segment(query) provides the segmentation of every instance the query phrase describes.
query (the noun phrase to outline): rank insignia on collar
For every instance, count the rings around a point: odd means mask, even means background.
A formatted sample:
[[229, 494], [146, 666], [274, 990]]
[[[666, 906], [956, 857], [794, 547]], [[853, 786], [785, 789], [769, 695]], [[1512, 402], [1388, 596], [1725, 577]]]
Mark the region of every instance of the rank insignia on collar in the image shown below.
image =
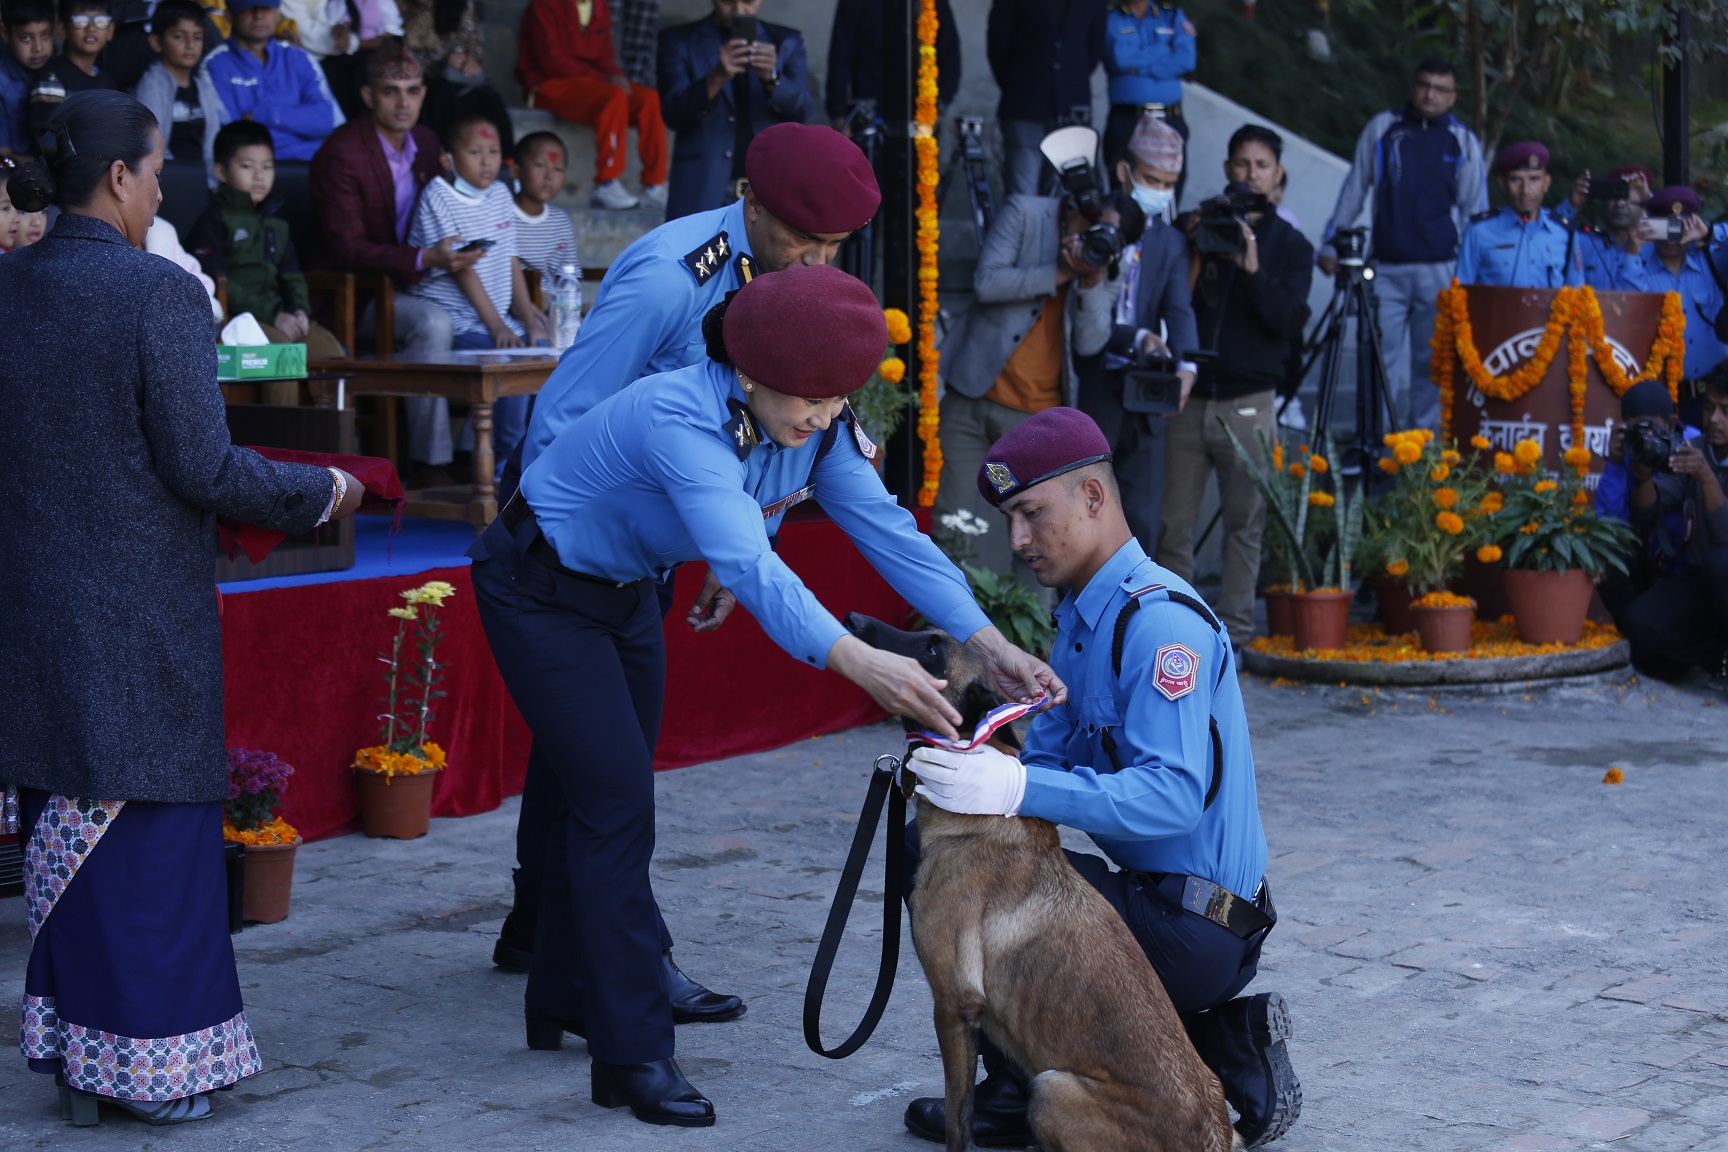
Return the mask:
[[749, 254], [739, 253], [736, 258], [737, 278], [741, 286], [750, 283], [754, 278], [758, 270], [753, 258]]
[[999, 494], [1003, 493], [1016, 486], [1018, 482], [1012, 472], [1006, 464], [996, 461], [990, 461], [985, 463], [985, 473], [987, 479]]
[[695, 276], [698, 285], [705, 285], [726, 263], [731, 250], [726, 232], [722, 231], [684, 256], [683, 261]]
[[746, 405], [734, 398], [728, 400], [728, 407], [732, 414], [731, 419], [723, 426], [723, 430], [735, 444], [738, 458], [743, 461], [748, 455], [750, 450], [761, 443], [761, 435], [756, 425], [752, 414]]
[[853, 410], [848, 402], [843, 411], [842, 418], [850, 424], [854, 438], [863, 456], [868, 460], [874, 460], [878, 451], [877, 446], [872, 442], [864, 431]]

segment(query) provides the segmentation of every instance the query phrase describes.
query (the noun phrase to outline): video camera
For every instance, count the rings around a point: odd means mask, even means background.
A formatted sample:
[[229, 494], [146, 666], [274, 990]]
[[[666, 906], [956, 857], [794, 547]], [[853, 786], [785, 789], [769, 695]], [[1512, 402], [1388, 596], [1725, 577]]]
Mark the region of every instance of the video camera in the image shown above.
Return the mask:
[[1627, 464], [1642, 464], [1659, 471], [1670, 471], [1669, 459], [1684, 446], [1684, 438], [1655, 421], [1647, 419], [1630, 421], [1624, 428], [1622, 444], [1623, 458]]
[[1126, 411], [1153, 415], [1175, 415], [1181, 408], [1181, 383], [1174, 360], [1163, 353], [1137, 350], [1133, 364], [1123, 370], [1123, 389], [1122, 406]]
[[1202, 256], [1233, 256], [1244, 248], [1244, 242], [1241, 226], [1249, 213], [1264, 213], [1270, 209], [1269, 198], [1243, 183], [1230, 183], [1222, 195], [1201, 202], [1198, 206], [1194, 240], [1197, 249]]
[[1332, 242], [1338, 261], [1336, 281], [1340, 286], [1374, 279], [1374, 269], [1368, 263], [1366, 255], [1368, 245], [1369, 233], [1367, 228], [1340, 229], [1334, 236]]
[[1082, 236], [1081, 259], [1088, 267], [1103, 268], [1112, 264], [1119, 258], [1124, 246], [1124, 237], [1117, 227], [1100, 219], [1104, 205], [1104, 196], [1094, 173], [1093, 162], [1097, 149], [1098, 134], [1090, 127], [1075, 125], [1057, 129], [1041, 141], [1040, 150], [1056, 171], [1069, 203], [1091, 223]]

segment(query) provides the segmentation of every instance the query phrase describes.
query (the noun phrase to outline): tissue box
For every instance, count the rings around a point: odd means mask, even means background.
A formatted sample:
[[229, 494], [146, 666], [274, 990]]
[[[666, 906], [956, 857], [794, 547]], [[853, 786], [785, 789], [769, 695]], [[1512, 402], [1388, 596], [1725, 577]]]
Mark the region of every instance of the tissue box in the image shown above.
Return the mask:
[[302, 343], [257, 345], [217, 345], [217, 380], [222, 381], [265, 379], [298, 379], [307, 376], [306, 346]]

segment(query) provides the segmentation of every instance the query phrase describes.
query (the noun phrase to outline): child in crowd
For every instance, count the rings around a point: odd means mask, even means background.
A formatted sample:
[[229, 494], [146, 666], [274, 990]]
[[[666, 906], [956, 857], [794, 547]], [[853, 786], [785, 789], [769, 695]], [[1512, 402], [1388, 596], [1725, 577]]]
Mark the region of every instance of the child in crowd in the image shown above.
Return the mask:
[[32, 129], [30, 110], [31, 91], [40, 72], [53, 57], [55, 12], [52, 0], [7, 0], [0, 8], [0, 20], [4, 25], [7, 52], [0, 53], [0, 154], [28, 155], [37, 152], [36, 134]]
[[[455, 118], [444, 134], [446, 176], [433, 179], [423, 189], [409, 230], [408, 244], [432, 248], [451, 235], [487, 248], [475, 265], [454, 275], [443, 269], [431, 269], [410, 291], [444, 308], [452, 318], [453, 349], [511, 348], [548, 342], [546, 319], [528, 297], [517, 251], [516, 207], [506, 186], [497, 179], [503, 161], [498, 128], [484, 116], [472, 114]], [[525, 433], [529, 396], [502, 398], [494, 406], [493, 438], [498, 470]]]
[[38, 135], [46, 129], [48, 120], [68, 96], [84, 91], [114, 88], [113, 80], [98, 66], [97, 59], [115, 34], [114, 0], [59, 0], [61, 50], [39, 73], [30, 93], [30, 114], [33, 131]]
[[20, 222], [22, 215], [12, 204], [7, 186], [13, 173], [16, 169], [16, 162], [9, 157], [0, 158], [0, 252], [8, 251], [21, 246], [19, 242]]
[[204, 52], [204, 12], [196, 0], [161, 0], [153, 13], [148, 42], [157, 57], [140, 80], [133, 94], [154, 113], [165, 139], [167, 159], [186, 161], [202, 160], [208, 173], [213, 170], [213, 148], [220, 121], [220, 105], [214, 84], [200, 66]]
[[17, 228], [15, 248], [25, 247], [38, 241], [45, 235], [47, 228], [47, 213], [43, 211], [25, 213], [21, 212], [17, 214]]
[[581, 267], [571, 218], [566, 211], [549, 203], [564, 187], [566, 168], [566, 151], [560, 138], [547, 130], [525, 135], [514, 149], [520, 188], [515, 197], [518, 258], [524, 267], [536, 270], [543, 278], [543, 289], [549, 293], [550, 280], [567, 264], [575, 265], [577, 280], [580, 285]]
[[309, 290], [300, 270], [287, 223], [270, 213], [277, 205], [266, 202], [273, 188], [275, 156], [270, 129], [255, 121], [238, 120], [221, 127], [213, 146], [214, 167], [219, 182], [210, 202], [190, 233], [190, 247], [206, 274], [227, 276], [227, 310], [231, 317], [250, 311], [273, 343], [305, 342], [309, 359], [339, 359], [344, 351], [332, 333], [309, 319]]

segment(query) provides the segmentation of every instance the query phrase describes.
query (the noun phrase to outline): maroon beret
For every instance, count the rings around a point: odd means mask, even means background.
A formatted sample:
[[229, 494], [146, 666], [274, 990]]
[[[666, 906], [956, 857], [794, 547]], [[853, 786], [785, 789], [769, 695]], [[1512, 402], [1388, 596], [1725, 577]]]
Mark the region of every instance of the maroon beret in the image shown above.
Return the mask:
[[1112, 458], [1108, 441], [1092, 418], [1073, 407], [1052, 407], [1035, 414], [997, 440], [986, 453], [976, 481], [981, 495], [994, 507], [1034, 485], [1076, 469]]
[[1505, 174], [1515, 170], [1544, 170], [1549, 166], [1550, 155], [1546, 146], [1539, 142], [1530, 141], [1510, 145], [1499, 152], [1494, 165], [1495, 174]]
[[722, 334], [726, 350], [736, 368], [759, 384], [778, 393], [814, 399], [848, 395], [866, 384], [880, 364], [889, 341], [884, 313], [868, 285], [835, 267], [794, 265], [782, 271], [758, 276], [743, 287], [725, 308]]
[[882, 198], [872, 167], [858, 146], [844, 135], [826, 126], [780, 122], [755, 135], [746, 155], [746, 173], [752, 193], [772, 215], [793, 229], [812, 234], [840, 234], [858, 230], [874, 217]]
[[1656, 176], [1653, 170], [1647, 167], [1639, 165], [1626, 165], [1614, 169], [1609, 173], [1610, 177], [1629, 180], [1636, 175], [1643, 175], [1647, 188], [1656, 189]]
[[1665, 187], [1655, 192], [1645, 206], [1646, 214], [1653, 217], [1660, 216], [1696, 215], [1701, 213], [1701, 201], [1696, 191], [1690, 187], [1682, 185]]

